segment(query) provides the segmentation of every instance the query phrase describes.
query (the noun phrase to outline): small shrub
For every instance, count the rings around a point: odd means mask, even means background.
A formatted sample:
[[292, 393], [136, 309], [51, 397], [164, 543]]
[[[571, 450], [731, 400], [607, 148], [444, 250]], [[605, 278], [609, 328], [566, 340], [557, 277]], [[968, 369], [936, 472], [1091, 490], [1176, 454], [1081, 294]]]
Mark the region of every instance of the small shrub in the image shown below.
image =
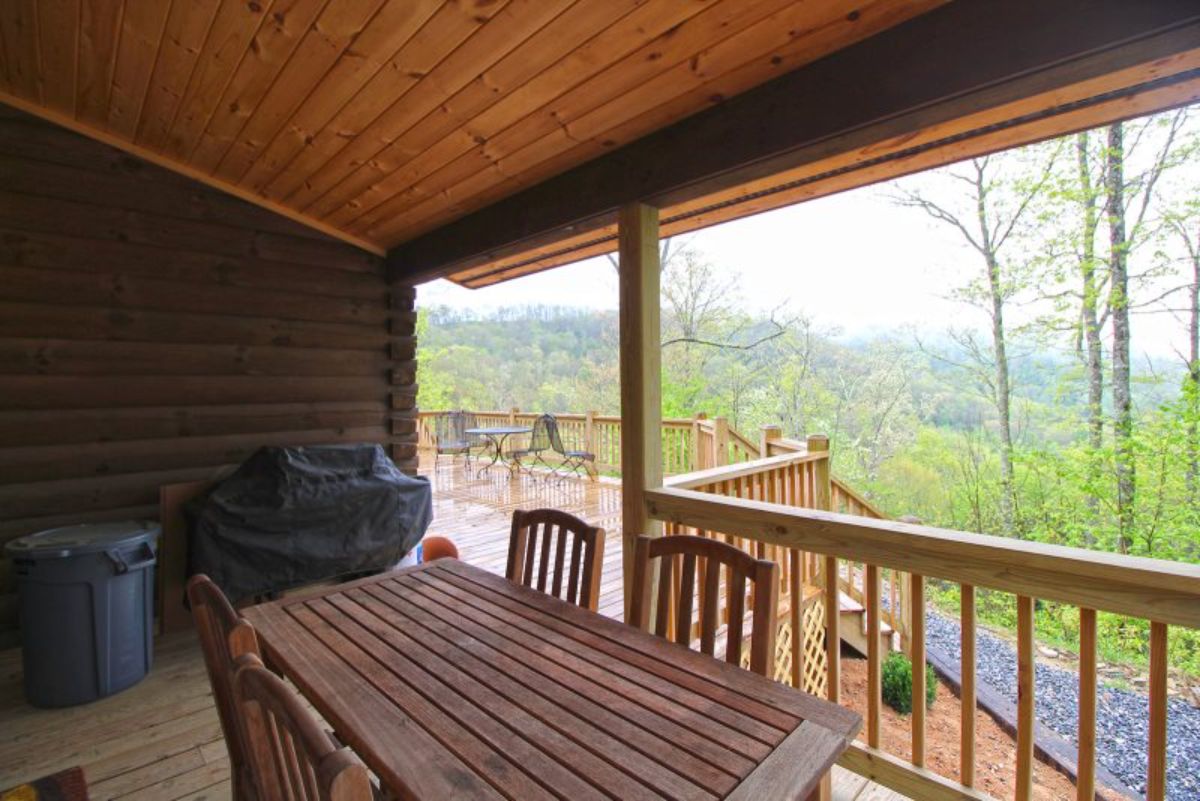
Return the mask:
[[[912, 710], [912, 666], [910, 661], [902, 652], [892, 652], [882, 665], [882, 695], [884, 702], [901, 714], [909, 714]], [[936, 679], [931, 666], [926, 663], [926, 706], [931, 709], [936, 697]]]

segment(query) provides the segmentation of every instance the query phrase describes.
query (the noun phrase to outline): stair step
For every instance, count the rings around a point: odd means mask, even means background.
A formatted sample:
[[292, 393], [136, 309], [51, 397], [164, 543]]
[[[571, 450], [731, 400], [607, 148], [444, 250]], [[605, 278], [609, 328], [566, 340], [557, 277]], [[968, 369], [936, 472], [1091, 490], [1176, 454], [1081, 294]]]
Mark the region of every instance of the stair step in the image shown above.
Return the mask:
[[[843, 594], [840, 599], [840, 613], [843, 615], [859, 617], [862, 623], [858, 625], [859, 629], [865, 631], [865, 615], [866, 611], [863, 606], [851, 598]], [[888, 624], [886, 620], [880, 620], [881, 635], [890, 635], [893, 631], [892, 627]]]

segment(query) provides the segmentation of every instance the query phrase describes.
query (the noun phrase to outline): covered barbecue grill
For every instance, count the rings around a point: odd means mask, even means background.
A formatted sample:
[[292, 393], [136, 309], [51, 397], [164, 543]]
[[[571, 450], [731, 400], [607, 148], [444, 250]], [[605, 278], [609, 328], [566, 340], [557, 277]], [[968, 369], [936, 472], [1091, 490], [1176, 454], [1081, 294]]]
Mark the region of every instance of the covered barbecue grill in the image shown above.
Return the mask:
[[293, 447], [266, 447], [257, 451], [230, 476], [185, 508], [189, 523], [189, 574], [206, 573], [232, 598], [239, 599], [271, 593], [322, 580], [391, 568], [423, 538], [432, 516], [431, 488], [427, 479], [403, 475], [378, 444]]

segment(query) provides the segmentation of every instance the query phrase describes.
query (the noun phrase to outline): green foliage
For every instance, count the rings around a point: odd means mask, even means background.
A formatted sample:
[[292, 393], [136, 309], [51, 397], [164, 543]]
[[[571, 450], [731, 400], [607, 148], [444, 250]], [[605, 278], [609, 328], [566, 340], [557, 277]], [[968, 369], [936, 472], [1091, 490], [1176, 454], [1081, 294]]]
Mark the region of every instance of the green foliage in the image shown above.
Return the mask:
[[[1004, 516], [999, 414], [990, 380], [986, 309], [980, 325], [939, 335], [849, 337], [819, 327], [796, 310], [751, 311], [738, 292], [754, 293], [754, 305], [770, 302], [774, 288], [742, 284], [733, 265], [713, 266], [695, 247], [676, 248], [662, 275], [662, 406], [666, 417], [721, 416], [753, 440], [763, 424], [778, 424], [789, 438], [821, 432], [830, 436], [834, 473], [891, 517], [913, 516], [930, 525], [1060, 545], [1191, 562], [1200, 560], [1200, 367], [1200, 345], [1182, 337], [1187, 322], [1200, 329], [1200, 311], [1191, 295], [1165, 290], [1200, 285], [1200, 201], [1196, 201], [1194, 169], [1163, 172], [1131, 232], [1131, 277], [1129, 301], [1140, 315], [1170, 311], [1180, 322], [1181, 339], [1170, 344], [1181, 358], [1138, 355], [1132, 366], [1133, 422], [1129, 453], [1137, 492], [1118, 515], [1118, 471], [1111, 416], [1111, 321], [1102, 333], [1100, 383], [1106, 391], [1099, 435], [1089, 429], [1089, 367], [1082, 328], [1081, 300], [1089, 296], [1100, 318], [1107, 316], [1108, 237], [1103, 178], [1105, 136], [1094, 132], [1088, 137], [1003, 159], [1012, 169], [998, 170], [990, 208], [1012, 212], [1013, 192], [1043, 180], [1050, 150], [1057, 151], [1054, 173], [1004, 252], [1002, 293], [1016, 308], [1037, 307], [1012, 319], [1005, 333], [1012, 388], [1012, 509]], [[477, 315], [443, 308], [422, 309], [418, 318], [420, 407], [619, 412], [618, 313], [531, 306]], [[1104, 661], [1138, 664], [1146, 661], [1146, 623], [1100, 613], [1097, 642]], [[1165, 142], [1158, 117], [1129, 129], [1126, 165], [1133, 197], [1149, 187], [1145, 160]], [[1038, 638], [1070, 650], [1078, 643], [1078, 611], [1073, 607], [1045, 601], [1036, 610]], [[1171, 626], [1171, 665], [1200, 676], [1200, 632]], [[1013, 596], [979, 590], [980, 623], [1005, 630], [1016, 624]], [[945, 289], [967, 311], [989, 292], [981, 274], [963, 264], [975, 283]], [[1200, 136], [1196, 124], [1179, 135], [1167, 166], [1196, 162]], [[957, 587], [930, 584], [932, 602], [948, 610], [958, 607]], [[1078, 224], [1089, 201], [1098, 215], [1091, 230]], [[1083, 265], [1095, 269], [1095, 285], [1089, 290], [1079, 283]], [[1081, 145], [1092, 181], [1081, 178], [1076, 141]]]
[[[883, 701], [901, 714], [909, 714], [912, 710], [913, 670], [911, 661], [902, 652], [892, 652], [882, 664], [881, 680]], [[926, 708], [932, 708], [936, 698], [936, 677], [931, 666], [926, 663]]]

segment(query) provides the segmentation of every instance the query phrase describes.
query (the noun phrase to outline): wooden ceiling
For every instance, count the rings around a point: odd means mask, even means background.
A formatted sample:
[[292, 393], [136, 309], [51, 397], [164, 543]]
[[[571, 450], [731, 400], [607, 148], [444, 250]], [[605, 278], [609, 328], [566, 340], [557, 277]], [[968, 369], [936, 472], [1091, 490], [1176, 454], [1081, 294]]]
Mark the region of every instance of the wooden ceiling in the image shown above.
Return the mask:
[[0, 5], [0, 100], [122, 148], [379, 253], [780, 75], [943, 4], [944, 0], [809, 0], [165, 0], [1, 0]]

